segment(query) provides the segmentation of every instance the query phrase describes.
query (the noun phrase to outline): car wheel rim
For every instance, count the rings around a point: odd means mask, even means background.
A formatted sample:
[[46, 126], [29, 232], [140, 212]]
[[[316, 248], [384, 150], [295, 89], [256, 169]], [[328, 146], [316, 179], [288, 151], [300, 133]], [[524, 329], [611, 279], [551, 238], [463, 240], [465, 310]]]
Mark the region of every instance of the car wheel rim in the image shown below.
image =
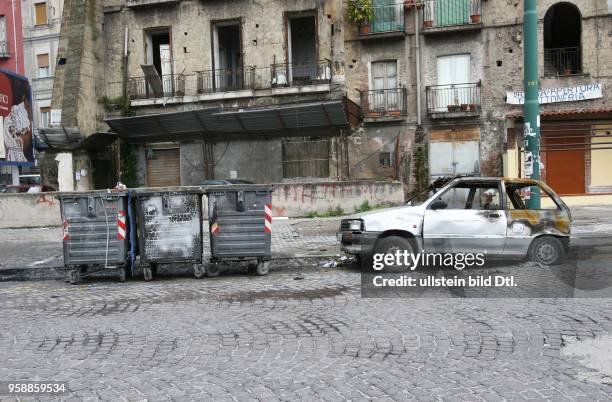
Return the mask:
[[556, 250], [553, 244], [545, 243], [539, 246], [536, 254], [539, 261], [546, 264], [550, 264], [555, 260], [556, 256]]

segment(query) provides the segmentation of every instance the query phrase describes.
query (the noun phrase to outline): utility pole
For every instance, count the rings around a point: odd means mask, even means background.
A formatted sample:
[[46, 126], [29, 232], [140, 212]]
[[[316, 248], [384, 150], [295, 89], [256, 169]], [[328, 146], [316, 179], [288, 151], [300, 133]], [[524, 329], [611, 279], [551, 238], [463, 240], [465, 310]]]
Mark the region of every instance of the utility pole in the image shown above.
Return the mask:
[[[525, 95], [524, 110], [524, 130], [525, 150], [524, 159], [525, 163], [524, 170], [527, 177], [540, 180], [540, 117], [539, 94], [538, 59], [537, 0], [524, 0], [524, 91]], [[527, 205], [529, 209], [540, 209], [540, 193], [538, 187], [531, 187]]]

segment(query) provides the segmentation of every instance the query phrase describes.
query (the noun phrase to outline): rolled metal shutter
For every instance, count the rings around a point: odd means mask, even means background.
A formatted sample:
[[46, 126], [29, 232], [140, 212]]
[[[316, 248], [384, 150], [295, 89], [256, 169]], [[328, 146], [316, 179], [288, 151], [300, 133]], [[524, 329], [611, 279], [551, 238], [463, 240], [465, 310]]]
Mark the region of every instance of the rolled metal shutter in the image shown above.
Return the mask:
[[157, 187], [180, 186], [180, 151], [178, 148], [160, 149], [153, 148], [151, 151], [151, 155], [147, 160], [147, 185], [150, 187]]

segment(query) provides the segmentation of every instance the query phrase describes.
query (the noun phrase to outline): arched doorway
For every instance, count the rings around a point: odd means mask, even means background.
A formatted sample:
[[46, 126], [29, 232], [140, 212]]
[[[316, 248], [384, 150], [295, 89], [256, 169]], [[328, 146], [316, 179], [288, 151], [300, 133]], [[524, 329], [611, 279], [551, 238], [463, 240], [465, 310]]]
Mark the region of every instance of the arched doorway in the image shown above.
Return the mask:
[[545, 75], [565, 75], [578, 74], [582, 73], [581, 33], [582, 17], [580, 11], [574, 4], [564, 2], [555, 4], [549, 8], [545, 16], [544, 23], [544, 41]]

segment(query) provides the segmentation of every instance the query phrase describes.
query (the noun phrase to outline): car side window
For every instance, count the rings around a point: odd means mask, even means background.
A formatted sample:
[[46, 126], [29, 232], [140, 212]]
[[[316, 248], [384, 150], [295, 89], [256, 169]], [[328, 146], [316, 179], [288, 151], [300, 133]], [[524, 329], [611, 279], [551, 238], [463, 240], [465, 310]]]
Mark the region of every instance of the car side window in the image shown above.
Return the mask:
[[498, 187], [475, 187], [473, 193], [472, 201], [470, 207], [474, 210], [500, 210], [500, 195]]
[[[529, 209], [527, 205], [527, 201], [531, 195], [531, 188], [532, 186], [521, 183], [506, 183], [507, 203], [509, 209], [522, 210]], [[555, 202], [546, 191], [542, 187], [538, 186], [540, 193], [540, 206], [539, 210], [557, 210], [559, 208]]]
[[439, 199], [446, 204], [446, 209], [465, 209], [468, 198], [470, 194], [470, 187], [454, 187], [445, 192]]

